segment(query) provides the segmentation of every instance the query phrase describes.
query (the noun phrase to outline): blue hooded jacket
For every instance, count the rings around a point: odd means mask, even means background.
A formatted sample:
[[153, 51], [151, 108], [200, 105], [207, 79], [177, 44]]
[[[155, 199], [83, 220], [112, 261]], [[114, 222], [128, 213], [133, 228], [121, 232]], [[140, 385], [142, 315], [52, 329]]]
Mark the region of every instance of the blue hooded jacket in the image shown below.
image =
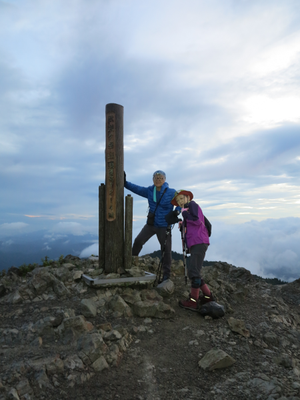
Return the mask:
[[[138, 195], [139, 195], [148, 199], [149, 206], [150, 212], [155, 213], [154, 226], [161, 227], [167, 227], [168, 225], [165, 219], [166, 215], [173, 210], [173, 206], [171, 203], [176, 191], [170, 188], [167, 182], [163, 184], [160, 191], [154, 190], [156, 189], [155, 185], [147, 187], [143, 187], [126, 181], [124, 186], [127, 189]], [[155, 210], [157, 203], [162, 195], [163, 196], [155, 212]]]

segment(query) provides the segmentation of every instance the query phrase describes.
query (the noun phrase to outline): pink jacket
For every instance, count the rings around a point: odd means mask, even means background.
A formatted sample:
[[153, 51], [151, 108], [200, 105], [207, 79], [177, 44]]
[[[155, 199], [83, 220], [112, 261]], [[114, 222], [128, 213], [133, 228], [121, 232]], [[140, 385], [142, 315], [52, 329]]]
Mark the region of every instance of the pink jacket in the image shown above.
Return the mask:
[[209, 239], [208, 233], [206, 227], [205, 228], [204, 216], [201, 209], [198, 204], [193, 201], [189, 202], [189, 211], [182, 211], [182, 215], [184, 219], [184, 224], [186, 228], [186, 232], [185, 235], [187, 247], [189, 248], [197, 244], [210, 244]]

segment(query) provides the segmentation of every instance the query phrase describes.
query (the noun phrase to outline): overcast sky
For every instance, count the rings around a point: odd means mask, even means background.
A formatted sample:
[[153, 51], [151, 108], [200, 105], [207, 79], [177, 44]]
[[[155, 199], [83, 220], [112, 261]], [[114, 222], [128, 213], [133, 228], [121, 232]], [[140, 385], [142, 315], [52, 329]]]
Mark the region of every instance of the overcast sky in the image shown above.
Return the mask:
[[[299, 276], [300, 266], [299, 242], [300, 234], [300, 130], [300, 0], [167, 0], [163, 1], [109, 0], [0, 0], [0, 238], [45, 228], [54, 234], [69, 233], [97, 233], [98, 185], [104, 182], [105, 104], [116, 103], [124, 106], [124, 161], [128, 180], [144, 186], [152, 184], [152, 173], [157, 169], [165, 170], [170, 188], [191, 190], [213, 226], [212, 244], [206, 258], [228, 261], [266, 275], [291, 267], [290, 276]], [[147, 201], [134, 195], [134, 236], [142, 228], [147, 212]], [[174, 232], [174, 250], [180, 251], [179, 232]], [[157, 250], [157, 243], [154, 238], [143, 250]]]

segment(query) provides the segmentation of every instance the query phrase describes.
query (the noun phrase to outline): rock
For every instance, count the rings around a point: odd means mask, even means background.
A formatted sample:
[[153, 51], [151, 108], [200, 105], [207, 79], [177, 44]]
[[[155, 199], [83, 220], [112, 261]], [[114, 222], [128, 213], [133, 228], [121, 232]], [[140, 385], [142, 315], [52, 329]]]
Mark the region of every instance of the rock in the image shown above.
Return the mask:
[[86, 334], [82, 335], [78, 340], [77, 345], [77, 350], [79, 351], [78, 355], [82, 360], [84, 364], [89, 365], [96, 361], [99, 357], [106, 353], [108, 349], [102, 338], [101, 334], [94, 332], [96, 333]]
[[80, 316], [73, 317], [65, 319], [62, 324], [58, 327], [57, 331], [63, 343], [71, 343], [75, 340], [83, 333], [88, 332], [94, 329], [93, 325], [89, 322], [85, 320], [84, 316], [80, 315]]
[[101, 277], [99, 276], [103, 273], [103, 269], [101, 268], [97, 269], [91, 270], [89, 272], [89, 276], [92, 277]]
[[121, 339], [122, 337], [122, 335], [116, 330], [111, 330], [111, 331], [104, 333], [103, 336], [104, 339], [110, 341], [116, 341]]
[[141, 298], [144, 302], [144, 300], [155, 301], [159, 301], [157, 302], [163, 301], [163, 297], [157, 293], [157, 291], [153, 289], [151, 290], [145, 289], [140, 292]]
[[84, 365], [82, 361], [78, 356], [79, 355], [75, 354], [73, 355], [69, 355], [64, 361], [64, 367], [68, 369], [72, 369], [72, 370], [76, 368], [76, 369], [81, 370], [79, 369], [84, 369]]
[[24, 378], [22, 378], [18, 383], [16, 386], [16, 389], [19, 396], [19, 397], [23, 398], [22, 397], [27, 394], [30, 395], [34, 392], [33, 391], [29, 383], [28, 379]]
[[11, 276], [13, 275], [20, 276], [20, 269], [16, 267], [13, 266], [9, 268], [7, 272], [7, 275]]
[[23, 302], [23, 300], [20, 294], [19, 290], [15, 290], [14, 292], [6, 296], [6, 303], [14, 304], [18, 304]]
[[110, 367], [103, 356], [100, 356], [92, 365], [92, 367], [94, 370], [99, 372], [105, 369], [107, 369]]
[[83, 271], [79, 270], [77, 270], [73, 272], [72, 280], [73, 279], [75, 281], [79, 281], [81, 278], [83, 274]]
[[62, 360], [57, 356], [58, 357], [55, 357], [46, 364], [46, 369], [47, 375], [52, 375], [56, 374], [63, 373], [64, 369], [64, 361]]
[[157, 292], [163, 297], [167, 297], [171, 296], [174, 292], [174, 283], [169, 279], [160, 283], [156, 288]]
[[[79, 280], [82, 273], [99, 269], [96, 259], [81, 260], [77, 257], [65, 261], [62, 266], [57, 261], [46, 267], [37, 267], [25, 276], [20, 277], [14, 273], [0, 277], [0, 400], [11, 398], [20, 400], [86, 398], [98, 392], [100, 385], [103, 396], [109, 398], [120, 392], [124, 398], [132, 398], [132, 386], [137, 397], [182, 398], [206, 398], [212, 400], [223, 398], [281, 400], [299, 400], [300, 386], [300, 280], [289, 284], [273, 286], [241, 269], [224, 262], [219, 262], [203, 268], [204, 278], [228, 312], [234, 313], [234, 319], [214, 319], [208, 315], [201, 319], [198, 314], [178, 308], [178, 301], [184, 290], [184, 276], [178, 276], [175, 267], [171, 274], [175, 289], [171, 296], [161, 295], [156, 289], [144, 288], [137, 282], [130, 287], [108, 284], [104, 287], [89, 286]], [[144, 256], [135, 258], [132, 274], [141, 271], [157, 271], [159, 260]], [[202, 373], [194, 367], [197, 356]], [[122, 268], [118, 266], [118, 274], [124, 274]], [[214, 371], [231, 365], [230, 369]], [[1, 298], [1, 286], [5, 292]], [[121, 369], [113, 369], [124, 363]]]
[[206, 353], [205, 355], [199, 362], [198, 364], [202, 369], [211, 371], [212, 370], [217, 369], [221, 369], [229, 367], [233, 365], [236, 361], [224, 351], [219, 349], [213, 349]]
[[81, 260], [79, 257], [72, 255], [68, 255], [64, 258], [64, 262], [67, 263], [73, 263], [71, 264], [78, 262], [82, 261]]
[[140, 292], [136, 290], [134, 290], [130, 288], [127, 288], [123, 291], [122, 296], [122, 297], [126, 303], [130, 304], [130, 305], [142, 300], [141, 299]]
[[84, 299], [82, 300], [81, 301], [81, 311], [83, 315], [87, 318], [91, 317], [95, 317], [97, 314], [97, 306], [95, 302], [91, 299]]
[[45, 368], [43, 368], [38, 371], [37, 371], [35, 375], [35, 379], [40, 389], [45, 389], [52, 388], [52, 387], [50, 383], [49, 379], [46, 373]]
[[2, 284], [0, 284], [0, 297], [1, 297], [5, 296], [6, 292], [6, 289], [4, 285]]
[[9, 392], [8, 391], [7, 400], [20, 400], [20, 398], [18, 394], [16, 389], [15, 388], [11, 388]]
[[126, 270], [126, 271], [130, 276], [134, 277], [138, 277], [145, 276], [145, 272], [136, 266], [135, 266], [131, 268]]
[[260, 374], [259, 376], [253, 379], [252, 379], [248, 382], [248, 386], [255, 388], [257, 392], [261, 392], [266, 396], [274, 395], [278, 395], [282, 390], [279, 383], [276, 378], [271, 379], [264, 374]]
[[273, 332], [266, 332], [268, 333], [264, 334], [263, 338], [266, 343], [274, 346], [278, 346], [280, 342], [280, 341], [277, 335]]
[[62, 282], [44, 268], [45, 269], [41, 269], [34, 274], [33, 277], [29, 283], [29, 285], [32, 289], [36, 297], [50, 290], [56, 294], [59, 298], [67, 296], [71, 296], [69, 291]]
[[31, 346], [36, 347], [41, 347], [43, 343], [43, 339], [40, 337], [36, 337], [30, 344]]
[[32, 329], [38, 336], [42, 336], [43, 340], [48, 342], [51, 341], [55, 340], [55, 332], [54, 328], [58, 326], [59, 326], [63, 319], [62, 315], [58, 316], [49, 316], [37, 321], [33, 326]]
[[76, 266], [72, 263], [64, 263], [63, 262], [62, 267], [69, 270], [73, 270]]
[[130, 317], [132, 316], [132, 312], [131, 309], [121, 296], [117, 295], [113, 296], [112, 296], [110, 300], [108, 302], [108, 307], [112, 310], [119, 313], [121, 315], [128, 316], [126, 317]]
[[141, 317], [145, 318], [146, 317], [167, 318], [171, 318], [174, 314], [175, 312], [173, 308], [168, 305], [160, 301], [156, 301], [144, 300], [146, 301], [142, 301], [136, 302], [133, 306], [133, 311], [135, 315]]
[[227, 321], [230, 328], [233, 332], [236, 332], [247, 338], [250, 337], [250, 332], [249, 330], [245, 328], [245, 324], [244, 321], [230, 317]]
[[[60, 281], [65, 282], [71, 279], [72, 275], [70, 271], [69, 270], [68, 266], [72, 265], [72, 267], [75, 267], [71, 264], [64, 264], [62, 267], [54, 269], [52, 269], [53, 273], [55, 276], [55, 277], [59, 279]], [[65, 267], [66, 266], [68, 267]]]
[[286, 368], [292, 368], [294, 366], [292, 358], [287, 355], [282, 355], [275, 357], [274, 360], [273, 360], [275, 364], [280, 365], [281, 365]]

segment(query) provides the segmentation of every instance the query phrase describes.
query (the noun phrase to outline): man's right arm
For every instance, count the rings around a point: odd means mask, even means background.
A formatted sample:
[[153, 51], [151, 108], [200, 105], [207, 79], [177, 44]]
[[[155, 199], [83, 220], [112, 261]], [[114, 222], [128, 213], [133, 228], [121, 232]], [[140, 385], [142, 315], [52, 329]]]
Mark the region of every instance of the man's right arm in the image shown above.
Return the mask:
[[132, 183], [126, 180], [124, 187], [129, 190], [136, 194], [146, 198], [148, 198], [148, 189], [147, 187], [143, 187]]

